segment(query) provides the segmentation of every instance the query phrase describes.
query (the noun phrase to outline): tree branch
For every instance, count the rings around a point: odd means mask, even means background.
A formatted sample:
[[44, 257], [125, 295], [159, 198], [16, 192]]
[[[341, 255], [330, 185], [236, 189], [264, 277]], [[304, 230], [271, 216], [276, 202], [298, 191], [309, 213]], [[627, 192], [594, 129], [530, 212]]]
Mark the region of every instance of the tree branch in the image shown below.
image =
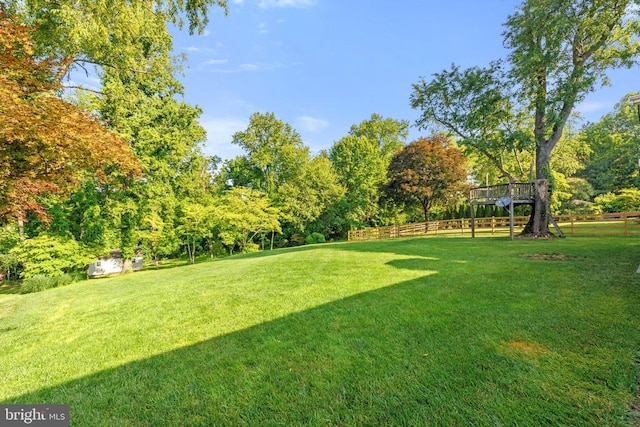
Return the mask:
[[104, 93], [100, 91], [92, 89], [87, 88], [80, 85], [72, 85], [68, 86], [63, 86], [64, 89], [77, 89], [94, 93], [99, 95], [104, 96]]

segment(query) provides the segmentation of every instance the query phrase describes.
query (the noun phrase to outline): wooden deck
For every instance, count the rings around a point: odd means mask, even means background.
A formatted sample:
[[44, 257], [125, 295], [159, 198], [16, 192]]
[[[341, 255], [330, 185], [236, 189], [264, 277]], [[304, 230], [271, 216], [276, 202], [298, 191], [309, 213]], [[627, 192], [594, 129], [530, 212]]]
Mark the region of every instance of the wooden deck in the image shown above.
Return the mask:
[[470, 190], [470, 209], [471, 217], [470, 226], [471, 224], [472, 237], [475, 237], [475, 226], [474, 207], [477, 205], [499, 205], [509, 210], [509, 220], [510, 238], [514, 239], [514, 207], [520, 205], [533, 205], [535, 202], [535, 188], [533, 183], [510, 183], [506, 184], [477, 188]]
[[533, 183], [513, 183], [511, 184], [505, 184], [475, 188], [470, 191], [470, 201], [471, 205], [492, 205], [500, 199], [508, 197], [512, 200], [514, 205], [533, 204], [534, 200], [535, 191]]

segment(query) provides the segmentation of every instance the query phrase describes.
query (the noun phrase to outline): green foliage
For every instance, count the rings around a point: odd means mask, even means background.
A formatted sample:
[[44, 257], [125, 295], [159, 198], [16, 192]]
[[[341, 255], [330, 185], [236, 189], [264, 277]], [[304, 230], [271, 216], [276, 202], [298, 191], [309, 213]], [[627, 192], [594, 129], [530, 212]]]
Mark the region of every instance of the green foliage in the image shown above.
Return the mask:
[[310, 244], [325, 243], [326, 241], [325, 237], [323, 234], [316, 232], [310, 233], [312, 234], [307, 235], [305, 240], [306, 244]]
[[357, 137], [361, 136], [376, 142], [382, 158], [387, 163], [391, 160], [392, 156], [402, 148], [408, 135], [409, 123], [404, 120], [398, 120], [386, 118], [374, 112], [369, 119], [364, 121], [357, 125], [352, 125], [349, 134]]
[[623, 189], [615, 193], [607, 193], [596, 197], [594, 201], [597, 209], [602, 212], [606, 213], [619, 212], [636, 212], [640, 211], [640, 189], [634, 188], [629, 188]]
[[67, 273], [62, 275], [54, 276], [37, 275], [26, 278], [20, 287], [20, 293], [24, 294], [43, 291], [47, 289], [68, 285], [73, 282], [73, 277]]
[[214, 206], [201, 204], [188, 199], [180, 202], [178, 221], [178, 233], [182, 238], [186, 246], [191, 263], [195, 263], [197, 248], [203, 246], [203, 240], [212, 238], [213, 229], [220, 221], [221, 214]]
[[[408, 122], [382, 118], [379, 114], [372, 114], [371, 118], [351, 127], [349, 134], [333, 144], [328, 157], [333, 163], [339, 182], [346, 190], [347, 197], [339, 206], [339, 215], [345, 219], [344, 224], [345, 228], [359, 227], [365, 225], [375, 225], [388, 222], [389, 217], [388, 212], [380, 208], [379, 200], [380, 196], [379, 188], [386, 179], [386, 172], [392, 157], [403, 145], [408, 133]], [[341, 231], [346, 233], [346, 228]]]
[[287, 182], [281, 186], [278, 197], [278, 204], [281, 208], [284, 217], [293, 230], [297, 232], [304, 231], [307, 226], [315, 221], [324, 213], [334, 208], [345, 194], [345, 189], [338, 181], [338, 176], [330, 160], [323, 156], [317, 156], [304, 164], [296, 180]]
[[228, 247], [231, 254], [236, 246], [242, 251], [253, 239], [262, 234], [269, 233], [281, 233], [280, 218], [280, 210], [273, 207], [267, 196], [260, 191], [239, 187], [227, 191], [219, 202], [220, 219], [218, 235], [222, 243]]
[[74, 239], [51, 235], [43, 233], [38, 236], [33, 238], [24, 240], [20, 245], [13, 248], [9, 253], [14, 254], [23, 266], [23, 270], [21, 276], [26, 279], [36, 276], [45, 276], [49, 277], [62, 276], [67, 273], [84, 269], [93, 259], [92, 255], [88, 253]]
[[[280, 188], [284, 183], [293, 181], [297, 178], [304, 164], [309, 160], [309, 149], [303, 143], [300, 135], [289, 124], [277, 119], [274, 113], [254, 113], [250, 118], [249, 124], [246, 130], [235, 133], [232, 138], [232, 142], [247, 152], [247, 162], [241, 165], [245, 168], [249, 166], [251, 173], [244, 173], [245, 180], [253, 175], [256, 180], [251, 187], [262, 191], [274, 200]], [[233, 183], [237, 186], [244, 183]]]
[[624, 188], [640, 186], [640, 176], [638, 162], [640, 158], [640, 126], [637, 115], [637, 109], [631, 102], [628, 94], [615, 106], [613, 111], [605, 115], [596, 123], [591, 123], [584, 127], [579, 136], [590, 146], [591, 152], [586, 162], [585, 170], [579, 172], [579, 176], [587, 179], [597, 194], [615, 192]]
[[226, 0], [157, 0], [146, 2], [117, 0], [106, 2], [99, 2], [88, 0], [51, 2], [46, 0], [8, 0], [2, 3], [7, 11], [18, 16], [26, 23], [38, 27], [35, 35], [37, 56], [54, 58], [62, 64], [58, 78], [62, 80], [70, 70], [88, 68], [96, 65], [106, 69], [112, 69], [145, 72], [151, 70], [146, 60], [151, 46], [161, 44], [171, 44], [171, 38], [166, 25], [167, 21], [176, 24], [180, 27], [187, 21], [190, 32], [202, 32], [208, 21], [209, 7], [216, 5], [227, 11]]
[[528, 172], [522, 165], [521, 158], [524, 154], [533, 150], [533, 135], [524, 128], [526, 118], [516, 110], [511, 98], [510, 88], [507, 83], [503, 62], [492, 62], [488, 68], [473, 67], [462, 71], [459, 66], [452, 65], [451, 69], [434, 74], [431, 81], [422, 79], [414, 85], [410, 100], [412, 108], [421, 110], [421, 117], [416, 121], [417, 127], [435, 132], [445, 130], [456, 136], [459, 146], [465, 149], [467, 153], [486, 160], [503, 175], [515, 181], [519, 179]]
[[[561, 0], [525, 0], [505, 22], [504, 43], [509, 50], [508, 63], [495, 62], [485, 69], [475, 67], [462, 71], [456, 66], [435, 75], [431, 82], [423, 80], [416, 84], [411, 99], [411, 106], [423, 111], [417, 123], [420, 128], [435, 123], [462, 138], [461, 144], [487, 157], [512, 181], [519, 175], [512, 172], [502, 160], [504, 153], [518, 155], [519, 150], [535, 147], [535, 179], [547, 179], [551, 154], [561, 138], [575, 106], [600, 84], [606, 82], [606, 72], [611, 69], [631, 66], [637, 62], [640, 51], [640, 23], [637, 18], [638, 13], [637, 0], [603, 0], [594, 6], [593, 2], [569, 2]], [[539, 236], [549, 236], [547, 216], [550, 200], [540, 199], [543, 205], [534, 210], [535, 220], [529, 233]], [[521, 161], [517, 160], [520, 171], [524, 172]]]

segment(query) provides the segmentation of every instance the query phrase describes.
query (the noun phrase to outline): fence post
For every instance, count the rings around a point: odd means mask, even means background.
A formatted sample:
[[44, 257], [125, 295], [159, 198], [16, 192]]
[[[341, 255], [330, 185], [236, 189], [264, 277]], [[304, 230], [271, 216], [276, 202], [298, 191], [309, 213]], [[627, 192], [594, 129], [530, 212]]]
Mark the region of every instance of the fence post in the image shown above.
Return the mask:
[[574, 224], [575, 220], [575, 216], [572, 215], [570, 218], [571, 226], [571, 235], [572, 237], [575, 236]]
[[491, 219], [491, 234], [494, 235], [495, 225], [495, 217], [492, 216]]
[[464, 219], [462, 219], [460, 220], [461, 224], [461, 234], [464, 235]]
[[624, 236], [627, 237], [628, 237], [628, 215], [625, 214], [624, 217]]

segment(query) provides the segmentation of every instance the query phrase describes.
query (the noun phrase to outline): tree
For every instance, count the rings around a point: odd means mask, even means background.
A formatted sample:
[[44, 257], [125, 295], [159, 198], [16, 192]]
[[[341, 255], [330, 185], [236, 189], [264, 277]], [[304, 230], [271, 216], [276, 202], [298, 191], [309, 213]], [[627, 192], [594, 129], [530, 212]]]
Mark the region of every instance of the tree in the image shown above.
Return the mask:
[[[178, 71], [169, 58], [170, 43], [164, 42], [147, 45], [146, 61], [155, 65], [147, 73], [131, 73], [126, 70], [109, 69], [102, 74], [103, 96], [85, 95], [85, 104], [100, 114], [118, 134], [130, 140], [134, 151], [142, 167], [145, 178], [132, 184], [122, 191], [111, 191], [106, 193], [103, 201], [105, 224], [109, 238], [104, 241], [130, 255], [141, 244], [156, 262], [160, 256], [176, 254], [180, 247], [177, 234], [179, 205], [178, 200], [188, 199], [207, 200], [212, 179], [211, 170], [216, 159], [204, 157], [200, 145], [205, 137], [205, 131], [197, 121], [202, 111], [179, 100], [183, 89], [173, 74]], [[191, 242], [185, 247], [191, 258], [193, 248]]]
[[367, 138], [372, 141], [375, 141], [385, 162], [389, 162], [393, 156], [404, 146], [404, 142], [408, 135], [409, 123], [404, 120], [399, 121], [390, 118], [386, 118], [376, 113], [372, 113], [370, 119], [364, 121], [357, 125], [352, 125], [349, 134], [357, 137], [362, 136]]
[[14, 248], [10, 250], [9, 254], [14, 254], [23, 266], [23, 270], [21, 274], [23, 278], [28, 278], [36, 276], [46, 276], [50, 277], [61, 276], [68, 273], [86, 268], [93, 258], [92, 255], [82, 248], [75, 240], [58, 236], [52, 236], [42, 232], [39, 236], [30, 239], [26, 239]]
[[320, 155], [305, 163], [295, 182], [287, 182], [282, 185], [279, 197], [283, 215], [298, 232], [304, 232], [307, 225], [319, 218], [325, 211], [333, 207], [345, 194], [345, 188], [339, 184], [337, 175], [330, 160], [327, 157]]
[[[510, 68], [503, 72], [501, 63], [495, 63], [487, 70], [475, 69], [462, 73], [456, 70], [454, 78], [448, 79], [445, 73], [438, 75], [434, 81], [428, 84], [424, 81], [414, 86], [411, 105], [424, 111], [419, 123], [435, 121], [453, 131], [463, 123], [472, 129], [485, 128], [477, 119], [481, 116], [494, 122], [509, 118], [516, 111], [529, 111], [533, 119], [532, 140], [535, 147], [535, 170], [536, 188], [535, 205], [530, 222], [524, 231], [535, 236], [549, 236], [550, 199], [549, 194], [549, 161], [575, 106], [600, 83], [606, 82], [606, 70], [634, 64], [640, 50], [640, 42], [637, 36], [640, 32], [635, 0], [620, 1], [616, 0], [568, 2], [561, 0], [525, 0], [507, 20], [504, 34], [505, 46], [511, 50], [509, 57]], [[511, 132], [505, 127], [499, 127], [506, 147], [511, 141], [527, 140], [526, 135]], [[458, 105], [449, 103], [446, 95], [457, 91], [463, 94], [452, 101], [465, 98], [475, 101], [479, 104]], [[490, 138], [492, 149], [501, 144], [499, 138]], [[483, 149], [483, 141], [477, 141], [477, 147]], [[486, 155], [495, 157], [495, 151], [490, 150]], [[429, 104], [435, 98], [435, 105]]]
[[27, 212], [32, 212], [45, 219], [46, 213], [40, 198], [46, 194], [65, 194], [77, 187], [83, 178], [91, 176], [102, 183], [115, 176], [133, 177], [139, 174], [139, 167], [126, 141], [107, 130], [97, 118], [56, 97], [54, 92], [60, 88], [54, 77], [59, 64], [51, 60], [37, 60], [31, 38], [31, 28], [19, 24], [7, 17], [0, 7], [0, 67], [3, 71], [0, 75], [0, 172], [0, 218], [14, 217], [20, 225], [25, 221]]
[[638, 123], [637, 110], [627, 95], [616, 105], [613, 111], [603, 117], [596, 123], [589, 123], [580, 131], [580, 136], [591, 149], [590, 156], [586, 159], [584, 171], [579, 172], [579, 176], [587, 179], [597, 194], [615, 192], [624, 188], [636, 187], [640, 186], [640, 177], [638, 169], [640, 138], [640, 123]]
[[40, 0], [5, 0], [3, 4], [6, 12], [28, 26], [34, 26], [35, 56], [53, 58], [59, 65], [55, 77], [60, 84], [75, 70], [88, 73], [93, 66], [103, 71], [108, 69], [144, 73], [152, 69], [147, 61], [147, 51], [150, 45], [170, 41], [171, 37], [166, 29], [166, 22], [171, 22], [181, 27], [188, 22], [190, 32], [202, 32], [208, 21], [208, 14], [210, 6], [218, 6], [227, 13], [226, 0], [187, 0], [183, 1], [169, 0], [117, 0], [106, 2], [90, 0], [62, 0], [58, 1]]
[[[235, 133], [232, 137], [232, 143], [241, 146], [247, 153], [247, 162], [243, 165], [241, 161], [236, 161], [240, 166], [250, 166], [250, 172], [243, 174], [248, 178], [253, 175], [255, 179], [254, 188], [262, 191], [275, 200], [279, 189], [284, 183], [295, 180], [309, 157], [309, 149], [304, 145], [300, 136], [289, 124], [277, 119], [274, 113], [255, 113], [251, 116], [247, 130]], [[241, 182], [234, 185], [242, 185]]]
[[211, 237], [215, 223], [218, 219], [219, 215], [216, 209], [210, 205], [205, 205], [189, 200], [183, 200], [180, 205], [179, 225], [178, 230], [179, 234], [183, 237], [191, 263], [195, 263], [197, 248], [199, 242], [207, 238]]
[[421, 207], [424, 215], [424, 222], [429, 221], [429, 212], [434, 203], [452, 201], [458, 201], [460, 197], [460, 192], [465, 186], [467, 173], [465, 169], [465, 160], [460, 149], [452, 145], [452, 141], [444, 135], [440, 134], [427, 138], [421, 138], [407, 145], [393, 157], [388, 172], [388, 180], [383, 189], [388, 197], [398, 203], [408, 206], [417, 205]]
[[[487, 68], [473, 67], [465, 71], [454, 65], [450, 69], [434, 74], [432, 81], [426, 82], [423, 78], [419, 83], [412, 85], [414, 90], [411, 96], [411, 106], [422, 111], [421, 116], [416, 122], [419, 128], [426, 129], [433, 127], [433, 131], [445, 130], [454, 134], [467, 156], [487, 159], [490, 165], [499, 172], [499, 178], [504, 177], [514, 183], [528, 174], [527, 164], [523, 160], [527, 152], [533, 151], [533, 135], [524, 128], [523, 124], [526, 120], [522, 113], [516, 110], [502, 62], [494, 61]], [[491, 173], [490, 168], [484, 167], [483, 173]]]
[[350, 135], [342, 138], [333, 145], [329, 156], [338, 174], [340, 182], [346, 189], [346, 202], [343, 206], [346, 210], [345, 214], [351, 226], [371, 225], [378, 210], [379, 187], [385, 179], [385, 162], [380, 155], [380, 151], [376, 143], [364, 136], [356, 136]]
[[387, 168], [394, 154], [404, 146], [404, 141], [408, 133], [408, 122], [386, 118], [374, 113], [371, 118], [351, 127], [349, 134], [333, 144], [329, 154], [329, 158], [333, 164], [339, 179], [340, 184], [344, 186], [346, 190], [345, 200], [341, 204], [342, 210], [341, 215], [345, 216], [350, 227], [367, 225], [375, 225], [379, 222], [386, 222], [386, 218], [382, 218], [379, 202], [379, 187], [385, 181]]
[[223, 244], [227, 246], [231, 254], [237, 245], [241, 251], [249, 249], [254, 238], [262, 233], [273, 232], [281, 233], [281, 229], [279, 221], [280, 215], [280, 210], [272, 206], [267, 196], [259, 191], [246, 188], [236, 187], [226, 192], [221, 201], [219, 207], [222, 212], [220, 220], [220, 229], [219, 236]]

